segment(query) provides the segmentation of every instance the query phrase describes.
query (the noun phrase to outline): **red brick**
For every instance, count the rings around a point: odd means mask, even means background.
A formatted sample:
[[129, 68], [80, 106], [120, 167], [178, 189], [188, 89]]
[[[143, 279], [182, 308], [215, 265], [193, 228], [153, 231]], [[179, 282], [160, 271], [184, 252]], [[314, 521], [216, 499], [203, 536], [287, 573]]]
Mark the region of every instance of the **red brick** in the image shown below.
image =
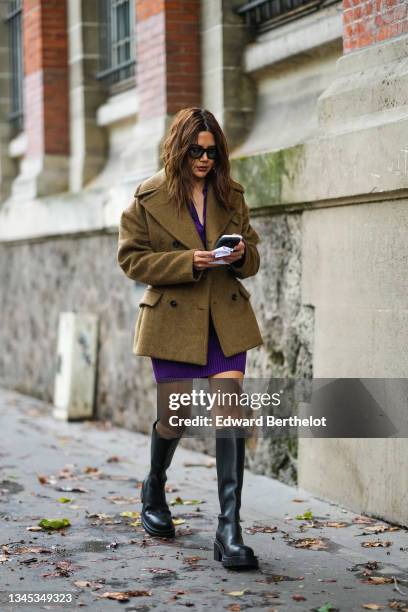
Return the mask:
[[136, 0], [137, 28], [137, 55], [138, 59], [137, 78], [140, 100], [140, 117], [150, 117], [173, 112], [188, 105], [200, 104], [201, 80], [201, 58], [199, 25], [200, 19], [200, 1], [194, 0]]
[[363, 2], [359, 0], [344, 0], [343, 5], [343, 47], [345, 53], [349, 52], [354, 49], [365, 47], [388, 39], [401, 34], [406, 31], [404, 24], [407, 18], [408, 12], [408, 2], [405, 0], [364, 0]]
[[68, 76], [68, 50], [66, 4], [55, 0], [23, 0], [23, 30], [25, 86], [25, 116], [27, 117], [28, 155], [55, 154], [65, 155], [69, 153]]

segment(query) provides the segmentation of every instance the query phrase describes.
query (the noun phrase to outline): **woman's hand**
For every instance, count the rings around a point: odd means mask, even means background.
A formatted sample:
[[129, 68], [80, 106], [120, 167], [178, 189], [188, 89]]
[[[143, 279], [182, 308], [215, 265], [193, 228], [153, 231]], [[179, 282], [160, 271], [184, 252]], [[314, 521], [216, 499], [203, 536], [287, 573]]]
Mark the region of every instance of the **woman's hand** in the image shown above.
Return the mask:
[[244, 255], [245, 251], [245, 243], [243, 240], [239, 240], [241, 241], [234, 247], [233, 251], [230, 255], [226, 256], [223, 257], [223, 260], [228, 263], [234, 263], [240, 259]]
[[207, 251], [197, 250], [194, 252], [193, 263], [193, 267], [198, 270], [206, 269], [207, 268], [214, 267], [211, 262], [216, 261], [214, 256], [213, 251]]

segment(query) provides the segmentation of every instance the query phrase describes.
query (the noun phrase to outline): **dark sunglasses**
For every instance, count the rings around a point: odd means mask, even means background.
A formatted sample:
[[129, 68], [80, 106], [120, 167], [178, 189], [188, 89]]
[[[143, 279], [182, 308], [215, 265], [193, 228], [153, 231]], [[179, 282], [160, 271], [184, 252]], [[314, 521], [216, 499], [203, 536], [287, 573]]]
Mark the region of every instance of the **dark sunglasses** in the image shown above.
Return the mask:
[[194, 159], [200, 159], [206, 152], [208, 159], [215, 160], [217, 156], [217, 150], [216, 146], [211, 146], [207, 148], [202, 147], [201, 145], [194, 144], [189, 146], [188, 152], [190, 156]]

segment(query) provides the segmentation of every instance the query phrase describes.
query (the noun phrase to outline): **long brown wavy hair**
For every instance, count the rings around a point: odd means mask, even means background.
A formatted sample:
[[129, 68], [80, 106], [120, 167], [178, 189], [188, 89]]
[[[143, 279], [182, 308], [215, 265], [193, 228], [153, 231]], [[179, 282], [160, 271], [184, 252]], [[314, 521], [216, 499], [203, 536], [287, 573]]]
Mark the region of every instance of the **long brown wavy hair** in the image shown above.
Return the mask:
[[227, 209], [234, 206], [229, 202], [231, 186], [229, 155], [227, 141], [219, 124], [213, 114], [209, 111], [201, 108], [192, 107], [180, 110], [176, 115], [171, 125], [162, 146], [162, 158], [166, 174], [169, 194], [175, 199], [178, 213], [183, 206], [188, 206], [192, 198], [194, 179], [190, 166], [188, 156], [188, 149], [191, 144], [196, 144], [199, 132], [208, 131], [213, 134], [217, 151], [217, 156], [214, 166], [207, 176], [212, 183], [215, 195], [219, 203]]

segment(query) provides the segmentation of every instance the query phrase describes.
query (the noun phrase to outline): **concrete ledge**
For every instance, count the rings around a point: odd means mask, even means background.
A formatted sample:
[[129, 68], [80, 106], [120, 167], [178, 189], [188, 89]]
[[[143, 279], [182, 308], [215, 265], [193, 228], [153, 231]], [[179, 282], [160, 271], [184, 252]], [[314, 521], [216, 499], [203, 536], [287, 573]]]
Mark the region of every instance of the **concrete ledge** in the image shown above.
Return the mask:
[[102, 191], [83, 192], [79, 194], [67, 194], [39, 199], [29, 199], [18, 201], [11, 199], [4, 202], [0, 209], [0, 242], [16, 242], [43, 239], [47, 237], [73, 235], [84, 232], [94, 232], [103, 230], [107, 228], [105, 220], [105, 202], [107, 195]]
[[107, 102], [98, 108], [97, 115], [97, 125], [105, 127], [122, 121], [136, 118], [139, 108], [139, 100], [136, 88], [124, 92], [113, 96], [111, 96]]
[[9, 142], [8, 150], [10, 158], [18, 158], [22, 157], [26, 153], [27, 145], [27, 136], [25, 132], [20, 132], [14, 139]]
[[257, 41], [247, 47], [244, 58], [245, 72], [253, 73], [272, 65], [300, 54], [309, 52], [313, 49], [333, 43], [342, 39], [342, 12], [341, 3], [339, 3], [278, 28], [258, 37]]

